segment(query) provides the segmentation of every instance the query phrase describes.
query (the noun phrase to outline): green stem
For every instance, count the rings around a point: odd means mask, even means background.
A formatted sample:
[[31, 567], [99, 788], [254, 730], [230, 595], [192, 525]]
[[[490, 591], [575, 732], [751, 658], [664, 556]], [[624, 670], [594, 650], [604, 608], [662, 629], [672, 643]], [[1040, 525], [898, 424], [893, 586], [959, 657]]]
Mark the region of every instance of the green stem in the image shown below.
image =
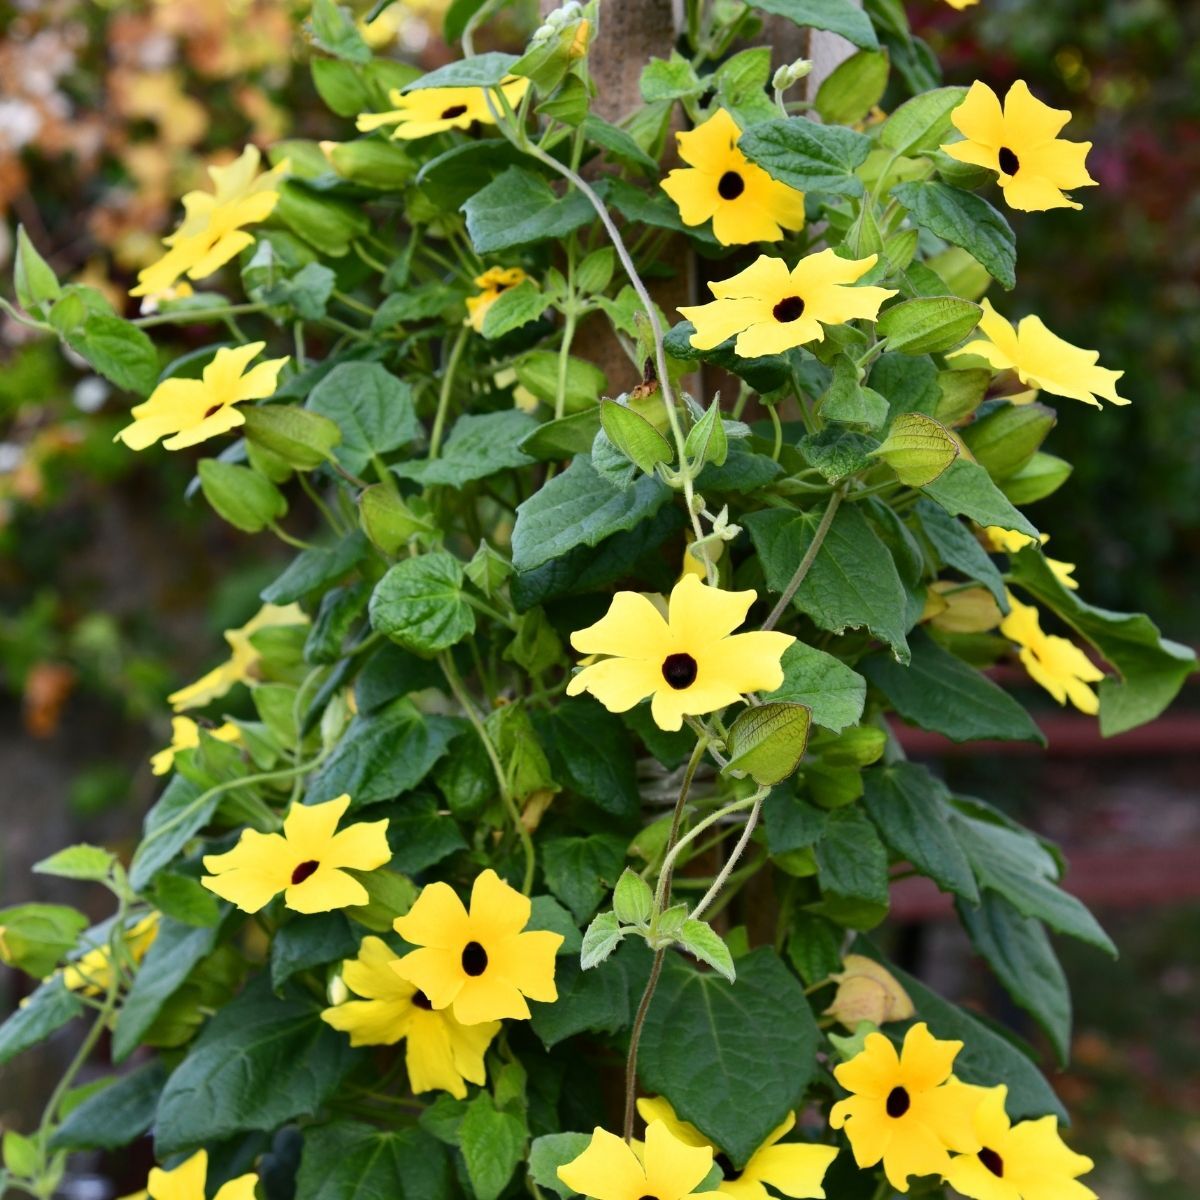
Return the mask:
[[464, 325], [460, 330], [452, 347], [444, 369], [435, 418], [430, 438], [429, 459], [435, 459], [438, 454], [444, 432], [450, 398], [452, 393], [455, 375], [468, 334], [468, 326]]
[[832, 494], [811, 542], [795, 572], [781, 595], [779, 600], [761, 628], [765, 631], [771, 630], [786, 611], [792, 599], [807, 575], [824, 541], [845, 493], [844, 488], [840, 488]]
[[222, 320], [229, 316], [261, 312], [268, 306], [257, 303], [246, 303], [205, 310], [186, 309], [156, 314], [134, 319], [131, 324], [144, 328], [165, 324], [191, 324]]
[[733, 851], [711, 886], [690, 913], [690, 919], [697, 920], [718, 896], [726, 884], [737, 863], [745, 851], [758, 820], [764, 799], [768, 792], [769, 788], [761, 788], [751, 799], [752, 805], [740, 838]]

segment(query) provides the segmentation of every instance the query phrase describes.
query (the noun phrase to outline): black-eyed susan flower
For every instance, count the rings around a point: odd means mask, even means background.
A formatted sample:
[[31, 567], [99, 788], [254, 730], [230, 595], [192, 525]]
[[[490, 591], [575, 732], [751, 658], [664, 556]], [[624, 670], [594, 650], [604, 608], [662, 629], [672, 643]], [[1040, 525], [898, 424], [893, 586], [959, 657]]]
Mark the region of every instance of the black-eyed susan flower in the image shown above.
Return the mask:
[[[88, 996], [96, 996], [108, 992], [112, 981], [112, 955], [110, 946], [106, 939], [104, 944], [94, 946], [62, 969], [63, 981], [68, 990]], [[130, 925], [123, 935], [124, 957], [134, 964], [140, 964], [159, 933], [160, 914], [155, 910]]]
[[1090, 685], [1104, 679], [1104, 675], [1078, 646], [1066, 638], [1042, 632], [1037, 607], [1024, 604], [1008, 592], [1007, 597], [1010, 610], [1000, 625], [1000, 633], [1019, 647], [1019, 658], [1031, 678], [1055, 698], [1060, 705], [1069, 702], [1085, 714], [1094, 715], [1099, 712], [1099, 698]]
[[1012, 1124], [1005, 1110], [1007, 1087], [1002, 1085], [987, 1090], [974, 1115], [974, 1128], [981, 1147], [977, 1152], [953, 1157], [945, 1179], [960, 1194], [973, 1200], [1096, 1200], [1096, 1193], [1080, 1182], [1077, 1177], [1093, 1169], [1092, 1160], [1069, 1149], [1061, 1140], [1054, 1115]]
[[951, 1071], [962, 1042], [935, 1039], [922, 1022], [909, 1029], [899, 1056], [890, 1039], [876, 1032], [867, 1036], [864, 1050], [834, 1070], [835, 1078], [852, 1095], [832, 1106], [829, 1122], [834, 1129], [845, 1128], [858, 1167], [867, 1169], [882, 1162], [887, 1179], [896, 1190], [907, 1193], [910, 1176], [944, 1175], [950, 1165], [950, 1151], [972, 1153], [981, 1148], [971, 1120], [982, 1091], [952, 1078]]
[[804, 258], [790, 271], [783, 259], [762, 255], [753, 264], [729, 279], [708, 283], [716, 299], [706, 304], [679, 308], [679, 312], [696, 326], [690, 343], [699, 350], [710, 350], [736, 334], [735, 352], [743, 358], [781, 353], [806, 343], [824, 340], [823, 324], [836, 325], [860, 318], [874, 321], [883, 302], [897, 292], [874, 286], [851, 286], [877, 263], [876, 254], [860, 260], [840, 258], [831, 248]]
[[443, 1090], [462, 1100], [467, 1094], [466, 1083], [483, 1084], [486, 1080], [484, 1053], [502, 1026], [498, 1020], [467, 1026], [460, 1023], [449, 1009], [435, 1010], [423, 992], [399, 976], [394, 966], [400, 959], [380, 937], [364, 938], [357, 957], [344, 963], [342, 977], [347, 988], [361, 999], [351, 999], [322, 1011], [322, 1020], [350, 1036], [351, 1046], [390, 1045], [405, 1039], [406, 1067], [412, 1092]]
[[679, 1200], [694, 1195], [714, 1195], [694, 1192], [711, 1170], [713, 1159], [711, 1146], [692, 1146], [675, 1138], [662, 1120], [655, 1120], [649, 1124], [640, 1154], [622, 1139], [596, 1126], [588, 1146], [579, 1156], [556, 1169], [558, 1176], [566, 1185], [582, 1195], [598, 1200]]
[[192, 446], [244, 424], [245, 418], [235, 406], [241, 402], [273, 396], [280, 370], [289, 360], [285, 358], [266, 360], [247, 371], [249, 364], [265, 347], [265, 342], [254, 342], [233, 349], [221, 348], [203, 370], [201, 379], [169, 378], [158, 385], [147, 400], [131, 409], [134, 421], [118, 432], [114, 439], [123, 441], [131, 450], [143, 450], [163, 438], [164, 449], [176, 450]]
[[[488, 102], [487, 89], [479, 87], [420, 88], [406, 93], [396, 88], [389, 92], [389, 100], [395, 107], [387, 112], [359, 114], [356, 124], [359, 132], [368, 132], [390, 125], [396, 126], [391, 135], [395, 139], [416, 139], [453, 129], [467, 129], [474, 123], [495, 124], [495, 118]], [[509, 76], [499, 88], [511, 108], [519, 104], [529, 85], [529, 79]]]
[[771, 178], [764, 169], [749, 161], [736, 145], [742, 133], [732, 116], [724, 109], [719, 109], [706, 121], [693, 130], [677, 133], [679, 156], [689, 166], [672, 170], [660, 186], [678, 206], [681, 220], [688, 226], [698, 226], [711, 218], [714, 236], [724, 245], [779, 241], [785, 233], [804, 227], [804, 194]]
[[212, 873], [201, 878], [202, 885], [247, 913], [256, 913], [278, 894], [283, 893], [286, 907], [302, 913], [324, 912], [369, 902], [368, 890], [347, 871], [371, 871], [386, 864], [392, 856], [386, 839], [387, 819], [353, 824], [338, 832], [337, 826], [349, 806], [350, 797], [344, 794], [333, 800], [317, 805], [292, 804], [284, 821], [282, 834], [244, 829], [237, 844], [228, 852], [203, 857], [204, 868]]
[[482, 333], [484, 320], [489, 310], [501, 294], [525, 281], [528, 277], [521, 267], [492, 267], [473, 280], [476, 287], [480, 289], [478, 293], [466, 299], [469, 323], [476, 332]]
[[185, 217], [177, 231], [163, 240], [167, 250], [163, 257], [140, 272], [137, 286], [129, 293], [133, 296], [157, 296], [167, 293], [183, 274], [197, 281], [211, 275], [255, 240], [243, 227], [263, 222], [271, 213], [279, 200], [279, 186], [289, 167], [287, 159], [265, 173], [258, 173], [261, 157], [257, 147], [248, 146], [237, 160], [225, 167], [209, 167], [208, 172], [213, 184], [213, 192], [193, 191], [183, 197]]
[[473, 882], [469, 913], [448, 883], [436, 882], [426, 886], [407, 915], [396, 919], [393, 927], [405, 940], [418, 947], [394, 965], [400, 977], [421, 990], [436, 1011], [450, 1007], [460, 1024], [471, 1026], [506, 1018], [527, 1019], [531, 1015], [525, 998], [548, 1003], [556, 1000], [555, 957], [564, 938], [550, 931], [525, 929], [531, 915], [531, 901], [487, 868]]
[[224, 696], [238, 683], [252, 684], [256, 681], [258, 664], [262, 656], [252, 641], [255, 634], [266, 628], [309, 624], [309, 618], [296, 602], [282, 606], [266, 604], [242, 627], [225, 631], [223, 635], [231, 650], [230, 657], [198, 680], [168, 696], [168, 701], [176, 712], [202, 707]]
[[[166, 1170], [156, 1167], [150, 1170], [147, 1184], [147, 1192], [151, 1200], [205, 1200], [208, 1162], [207, 1151], [202, 1149], [171, 1170]], [[249, 1172], [226, 1182], [216, 1192], [212, 1200], [254, 1200], [257, 1176]]]
[[[176, 716], [171, 719], [172, 735], [170, 744], [153, 755], [150, 760], [152, 773], [157, 776], [166, 775], [172, 768], [177, 754], [185, 750], [197, 748], [200, 743], [200, 727], [197, 722], [187, 717]], [[230, 742], [238, 741], [241, 735], [238, 727], [231, 722], [225, 722], [220, 726], [208, 730], [209, 735], [221, 741]]]
[[688, 1146], [708, 1149], [725, 1177], [715, 1187], [715, 1192], [735, 1200], [771, 1200], [765, 1184], [784, 1195], [795, 1198], [823, 1198], [825, 1194], [822, 1184], [825, 1173], [838, 1153], [837, 1147], [803, 1142], [781, 1142], [794, 1127], [797, 1120], [792, 1112], [756, 1149], [739, 1173], [725, 1154], [693, 1125], [678, 1118], [669, 1102], [663, 1097], [638, 1099], [638, 1112], [648, 1126], [660, 1121], [676, 1140]]
[[572, 696], [587, 691], [612, 712], [623, 712], [650, 696], [653, 720], [663, 730], [679, 730], [684, 716], [718, 711], [753, 691], [772, 692], [783, 684], [782, 655], [796, 638], [774, 631], [733, 634], [757, 598], [755, 591], [730, 592], [703, 583], [696, 575], [686, 574], [673, 586], [665, 620], [658, 606], [640, 592], [617, 592], [606, 615], [594, 624], [571, 634], [571, 645], [582, 654], [606, 656], [585, 666], [571, 679], [566, 692]]
[[943, 145], [942, 151], [960, 161], [996, 171], [1007, 205], [1019, 211], [1039, 211], [1063, 207], [1082, 208], [1063, 193], [1079, 187], [1095, 185], [1084, 164], [1091, 142], [1072, 142], [1056, 136], [1071, 118], [1070, 111], [1053, 109], [1035, 98], [1024, 81], [1018, 80], [1011, 85], [1002, 107], [996, 93], [980, 80], [973, 83], [962, 103], [952, 113], [950, 118], [965, 140]]
[[[1035, 544], [1034, 539], [1030, 536], [1014, 530], [1009, 530], [996, 526], [989, 526], [983, 530], [990, 551], [1014, 555], [1027, 546]], [[1073, 577], [1077, 564], [1051, 558], [1046, 556], [1044, 561], [1065, 588], [1077, 591], [1079, 584]], [[1040, 533], [1040, 544], [1044, 547], [1050, 540], [1049, 533]]]
[[1016, 327], [994, 310], [986, 298], [982, 302], [983, 314], [978, 327], [987, 337], [973, 340], [947, 357], [970, 354], [984, 359], [996, 370], [1012, 370], [1026, 386], [1101, 407], [1099, 397], [1119, 406], [1130, 402], [1117, 394], [1116, 385], [1125, 372], [1109, 370], [1098, 365], [1099, 353], [1074, 346], [1051, 332], [1036, 315], [1023, 317]]

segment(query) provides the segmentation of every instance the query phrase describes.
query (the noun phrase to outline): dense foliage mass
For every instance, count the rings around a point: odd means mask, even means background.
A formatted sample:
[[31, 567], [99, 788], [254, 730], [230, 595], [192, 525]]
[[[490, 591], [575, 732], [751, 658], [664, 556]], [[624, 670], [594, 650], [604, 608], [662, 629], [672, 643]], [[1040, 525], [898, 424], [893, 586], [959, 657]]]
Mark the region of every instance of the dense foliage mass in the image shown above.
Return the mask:
[[[808, 63], [773, 69], [754, 8], [693, 6], [679, 53], [644, 65], [641, 108], [617, 125], [596, 114], [588, 58], [604, 31], [593, 5], [555, 11], [520, 55], [472, 52], [488, 8], [457, 2], [445, 19], [467, 56], [428, 75], [374, 56], [347, 15], [324, 0], [310, 18], [314, 84], [345, 125], [345, 140], [248, 149], [183, 198], [184, 218], [135, 288], [147, 315], [127, 321], [91, 286], [59, 281], [24, 233], [18, 241], [15, 318], [60, 340], [138, 400], [117, 436], [130, 453], [202, 448], [194, 489], [237, 530], [272, 533], [298, 550], [211, 672], [172, 695], [174, 739], [152, 762], [168, 781], [129, 864], [92, 845], [65, 848], [38, 869], [108, 887], [116, 911], [96, 928], [69, 907], [29, 904], [0, 913], [0, 955], [45, 982], [0, 1030], [0, 1063], [83, 1017], [89, 1031], [35, 1133], [4, 1135], [7, 1186], [47, 1198], [71, 1149], [119, 1146], [154, 1133], [153, 1200], [369, 1196], [494, 1199], [523, 1189], [608, 1200], [677, 1200], [695, 1194], [869, 1197], [948, 1186], [977, 1200], [1087, 1200], [1087, 1162], [1060, 1139], [1061, 1105], [1024, 1046], [887, 963], [869, 935], [887, 916], [891, 879], [915, 872], [950, 894], [973, 945], [1064, 1058], [1071, 1007], [1048, 930], [1112, 949], [1096, 920], [1062, 888], [1057, 851], [980, 798], [956, 795], [899, 749], [889, 716], [955, 740], [1041, 741], [1038, 724], [984, 669], [1013, 654], [1044, 690], [1120, 733], [1161, 713], [1195, 663], [1146, 618], [1094, 608], [1023, 508], [1063, 485], [1071, 466], [1041, 447], [1057, 418], [1043, 397], [1121, 406], [1120, 374], [1013, 307], [1016, 241], [999, 205], [1028, 212], [1079, 205], [1088, 150], [1026, 86], [946, 88], [894, 2], [762, 0], [757, 9], [847, 37], [858, 49], [805, 100], [794, 99]], [[695, 254], [712, 298], [664, 312], [646, 285], [684, 271]], [[163, 367], [146, 327], [210, 325], [222, 338]], [[101, 1085], [75, 1089], [77, 1070], [108, 1031], [115, 1063], [140, 1060]], [[255, 720], [227, 712], [239, 688], [249, 689]], [[295, 507], [322, 523], [317, 536], [288, 519]]]

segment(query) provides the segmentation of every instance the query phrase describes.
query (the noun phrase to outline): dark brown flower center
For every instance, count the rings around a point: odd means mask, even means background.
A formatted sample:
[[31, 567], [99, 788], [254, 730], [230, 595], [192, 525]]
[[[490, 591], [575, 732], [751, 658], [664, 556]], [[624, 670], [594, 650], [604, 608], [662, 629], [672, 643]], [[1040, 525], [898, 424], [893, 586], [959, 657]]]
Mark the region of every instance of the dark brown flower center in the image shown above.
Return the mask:
[[473, 941], [464, 946], [461, 956], [461, 967], [468, 976], [477, 977], [483, 974], [488, 965], [488, 956], [486, 951], [480, 943]]
[[1003, 1177], [1004, 1171], [1003, 1161], [1000, 1155], [990, 1148], [985, 1147], [978, 1153], [978, 1157], [982, 1164], [994, 1175], [998, 1177]]
[[900, 1118], [909, 1110], [911, 1103], [910, 1096], [905, 1088], [899, 1086], [893, 1088], [887, 1096], [885, 1106], [888, 1117]]
[[736, 199], [745, 191], [745, 183], [741, 175], [735, 171], [726, 171], [721, 177], [717, 186], [718, 193], [724, 200], [731, 201]]
[[319, 861], [315, 860], [308, 860], [298, 865], [294, 870], [291, 877], [291, 882], [293, 886], [303, 882], [315, 873], [319, 866]]
[[664, 679], [673, 689], [680, 690], [687, 688], [695, 681], [698, 671], [696, 660], [690, 655], [686, 653], [676, 653], [668, 656], [663, 662], [661, 670]]
[[441, 114], [441, 119], [447, 120], [456, 118], [464, 115], [467, 111], [467, 106], [463, 104], [458, 104], [447, 107]]
[[775, 305], [772, 311], [775, 319], [782, 323], [788, 323], [797, 320], [803, 313], [805, 309], [804, 300], [798, 296], [790, 296], [782, 299]]
[[411, 1002], [413, 1006], [426, 1011], [432, 1011], [432, 1005], [429, 999], [424, 992], [418, 989], [414, 993], [411, 998]]
[[721, 1171], [723, 1176], [726, 1181], [734, 1181], [741, 1177], [742, 1172], [736, 1169], [730, 1159], [722, 1151], [714, 1156], [714, 1161]]
[[1002, 172], [1011, 176], [1016, 174], [1021, 166], [1017, 155], [1009, 147], [1000, 147], [998, 154], [998, 160], [999, 166]]
[[639, 1198], [639, 1200], [658, 1200], [658, 1198], [652, 1195], [644, 1195]]
[[219, 403], [211, 406], [206, 410], [203, 416], [203, 419], [207, 419], [216, 413], [221, 409], [222, 405]]

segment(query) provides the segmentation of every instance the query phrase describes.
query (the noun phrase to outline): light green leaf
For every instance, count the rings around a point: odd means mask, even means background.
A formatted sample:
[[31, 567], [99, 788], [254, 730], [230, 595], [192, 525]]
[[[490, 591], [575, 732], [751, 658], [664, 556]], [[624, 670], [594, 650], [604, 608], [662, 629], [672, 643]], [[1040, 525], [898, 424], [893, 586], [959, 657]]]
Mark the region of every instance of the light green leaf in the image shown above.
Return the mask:
[[106, 849], [86, 844], [78, 844], [59, 851], [35, 864], [32, 869], [36, 873], [78, 880], [99, 882], [107, 879], [116, 861], [116, 856]]
[[895, 472], [900, 482], [910, 487], [923, 487], [931, 483], [944, 473], [959, 455], [959, 444], [938, 421], [922, 413], [910, 412], [901, 414], [893, 421], [883, 444], [872, 453], [885, 461]]
[[519, 167], [512, 166], [470, 197], [462, 206], [471, 240], [478, 254], [487, 254], [534, 242], [559, 239], [595, 219], [595, 211], [585, 196], [576, 190], [560, 198], [543, 178]]
[[514, 408], [500, 412], [463, 415], [456, 421], [439, 458], [398, 463], [391, 468], [398, 476], [415, 480], [425, 486], [438, 485], [460, 488], [472, 482], [501, 472], [529, 465], [534, 461], [520, 449], [519, 443], [537, 428], [534, 418]]
[[202, 459], [196, 466], [204, 495], [218, 515], [236, 528], [248, 533], [258, 533], [287, 513], [287, 500], [271, 481], [250, 467], [213, 459]]
[[863, 10], [849, 0], [751, 0], [753, 7], [762, 11], [787, 18], [802, 28], [820, 29], [840, 35], [861, 48], [875, 51], [879, 43], [870, 19]]
[[814, 101], [815, 106], [823, 121], [829, 125], [851, 125], [861, 120], [881, 99], [886, 88], [890, 67], [889, 59], [886, 51], [860, 50], [835, 68], [821, 83]]
[[518, 60], [517, 56], [506, 53], [491, 51], [452, 62], [420, 77], [407, 85], [404, 91], [408, 92], [432, 88], [457, 87], [495, 87], [502, 83], [512, 72], [512, 67]]
[[731, 983], [735, 982], [736, 974], [732, 954], [723, 939], [705, 921], [690, 919], [684, 921], [677, 937], [678, 944], [688, 953], [700, 961], [710, 966]]
[[299, 470], [312, 470], [326, 461], [343, 437], [338, 425], [327, 417], [313, 411], [292, 405], [271, 404], [246, 407], [241, 410], [245, 418], [244, 430], [248, 439], [261, 445]]
[[606, 961], [620, 943], [623, 935], [618, 919], [614, 911], [610, 910], [597, 914], [588, 926], [583, 936], [580, 955], [581, 970], [588, 971]]
[[718, 395], [713, 400], [701, 419], [690, 429], [685, 442], [684, 453], [697, 470], [710, 462], [720, 468], [728, 457], [728, 438], [720, 410]]
[[621, 924], [644, 924], [649, 920], [653, 905], [653, 893], [649, 885], [636, 873], [627, 867], [618, 879], [613, 896], [613, 910]]
[[784, 681], [780, 688], [768, 695], [767, 700], [790, 702], [806, 705], [811, 709], [813, 722], [835, 732], [856, 723], [862, 714], [866, 695], [866, 681], [855, 671], [830, 654], [797, 640], [785, 651], [780, 662], [784, 672]]
[[483, 336], [490, 340], [497, 339], [537, 319], [545, 310], [550, 302], [547, 296], [533, 280], [526, 279], [516, 286], [504, 290], [489, 307], [484, 317], [481, 331]]
[[723, 770], [745, 773], [761, 786], [772, 786], [783, 781], [795, 772], [804, 753], [812, 717], [811, 709], [805, 704], [775, 701], [745, 709], [731, 725], [727, 742], [729, 761]]
[[475, 630], [474, 611], [464, 598], [462, 565], [452, 555], [438, 551], [401, 561], [392, 566], [376, 586], [369, 604], [371, 624], [404, 648], [422, 654], [433, 654], [452, 646]]
[[798, 190], [853, 196], [862, 195], [863, 185], [854, 172], [865, 160], [870, 150], [870, 139], [842, 126], [822, 126], [804, 118], [797, 117], [761, 122], [742, 135], [738, 145], [746, 156], [763, 168], [774, 178]]
[[903, 156], [916, 156], [936, 149], [949, 137], [952, 127], [950, 115], [961, 103], [968, 90], [963, 87], [942, 87], [915, 96], [897, 108], [884, 123], [880, 131], [880, 144]]
[[310, 394], [306, 407], [333, 422], [340, 431], [341, 439], [334, 449], [335, 456], [344, 468], [354, 474], [363, 474], [373, 455], [382, 455], [417, 440], [423, 433], [416, 415], [410, 386], [390, 373], [378, 363], [341, 363], [321, 379]]
[[936, 502], [950, 515], [964, 515], [982, 526], [997, 525], [1036, 538], [1039, 532], [1007, 499], [994, 484], [985, 469], [976, 463], [960, 457], [937, 479], [923, 487], [925, 494]]
[[35, 316], [43, 314], [51, 304], [62, 295], [62, 289], [53, 270], [39, 252], [28, 235], [23, 225], [18, 225], [14, 261], [14, 288], [18, 301], [26, 311]]
[[1049, 496], [1065, 483], [1073, 471], [1072, 464], [1052, 454], [1038, 451], [1023, 468], [1000, 483], [1003, 494], [1015, 505], [1026, 505]]
[[952, 296], [918, 297], [895, 304], [882, 313], [877, 322], [877, 331], [888, 339], [888, 350], [914, 355], [945, 351], [960, 343], [978, 324], [983, 311], [979, 305]]
[[670, 462], [675, 457], [670, 443], [648, 420], [629, 407], [605, 398], [600, 405], [601, 426], [611, 442], [632, 462], [647, 474], [652, 474], [658, 464]]

